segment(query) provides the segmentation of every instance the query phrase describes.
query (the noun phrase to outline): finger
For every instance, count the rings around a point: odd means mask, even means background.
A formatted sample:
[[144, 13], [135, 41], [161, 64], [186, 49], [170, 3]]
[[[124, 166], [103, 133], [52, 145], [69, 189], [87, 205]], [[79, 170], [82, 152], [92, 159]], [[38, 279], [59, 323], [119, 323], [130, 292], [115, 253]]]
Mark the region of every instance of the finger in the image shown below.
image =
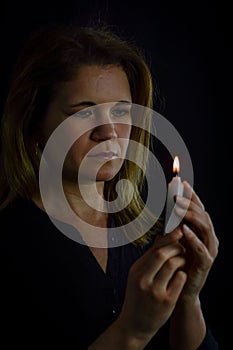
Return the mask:
[[175, 210], [176, 215], [183, 217], [186, 222], [192, 227], [193, 231], [198, 238], [202, 241], [211, 252], [214, 252], [217, 241], [217, 240], [212, 222], [208, 213], [202, 210], [195, 208], [190, 208], [186, 211], [182, 208], [177, 207]]
[[154, 241], [153, 245], [156, 249], [159, 247], [161, 247], [172, 243], [177, 242], [182, 238], [183, 234], [183, 233], [180, 227], [179, 227], [167, 235], [157, 235]]
[[194, 190], [187, 181], [183, 181], [184, 189], [184, 196], [189, 199], [190, 199], [202, 209], [205, 210], [204, 204], [202, 202], [199, 197]]
[[211, 228], [207, 230], [199, 230], [200, 233], [197, 236], [196, 232], [189, 227], [185, 224], [182, 227], [183, 232], [185, 238], [188, 242], [192, 249], [201, 256], [203, 252], [209, 251], [208, 252], [213, 259], [217, 256], [218, 250], [219, 242], [216, 236], [211, 222], [210, 224]]
[[174, 209], [177, 216], [184, 217], [185, 220], [190, 222], [193, 225], [195, 225], [201, 229], [206, 230], [213, 230], [213, 226], [210, 218], [207, 212], [204, 210], [198, 205], [192, 201], [189, 204], [189, 200], [183, 197], [179, 196], [177, 196], [176, 200], [176, 204], [177, 204]]
[[193, 192], [193, 188], [191, 186], [187, 181], [184, 181], [182, 182], [184, 187], [183, 192], [183, 196], [188, 199], [191, 200]]
[[186, 249], [177, 241], [171, 244], [159, 247], [153, 246], [138, 260], [137, 270], [136, 274], [138, 278], [142, 278], [145, 281], [152, 282], [155, 276], [160, 270], [165, 263], [165, 262], [174, 257], [179, 255], [183, 255]]
[[159, 271], [154, 278], [153, 285], [153, 289], [158, 292], [160, 293], [168, 289], [169, 285], [169, 284], [174, 276], [175, 272], [185, 266], [185, 258], [182, 256], [176, 256], [167, 260]]
[[187, 280], [187, 275], [184, 271], [178, 270], [173, 276], [171, 280], [169, 282], [167, 289], [167, 294], [169, 298], [169, 296], [174, 299], [173, 300], [177, 301], [180, 294]]
[[177, 205], [175, 208], [175, 213], [182, 218], [191, 225], [191, 227], [200, 240], [204, 243], [211, 254], [215, 255], [218, 248], [219, 243], [217, 238], [215, 232], [211, 219], [208, 213], [195, 203], [191, 202], [187, 210], [187, 200], [182, 197], [177, 197]]
[[187, 193], [192, 190], [192, 196], [191, 201], [185, 197], [178, 197], [177, 195], [176, 202], [175, 211], [177, 215], [183, 218], [186, 222], [190, 223], [194, 233], [200, 239], [201, 243], [204, 243], [212, 256], [216, 256], [218, 250], [219, 242], [215, 234], [215, 230], [214, 229], [213, 224], [209, 215], [205, 210], [204, 206], [202, 202], [196, 193], [186, 181], [184, 181], [184, 188]]
[[191, 204], [191, 201], [188, 199], [182, 196], [178, 196], [177, 194], [176, 199], [176, 206], [174, 207], [178, 207], [177, 206], [183, 209], [185, 209], [185, 211], [188, 209]]
[[184, 223], [182, 227], [184, 234], [184, 236], [186, 240], [187, 243], [187, 241], [189, 242], [189, 246], [192, 250], [201, 255], [202, 255], [208, 251], [207, 247], [203, 244], [203, 243], [191, 228], [185, 224]]
[[188, 210], [192, 211], [197, 213], [197, 215], [201, 215], [205, 212], [204, 211], [203, 207], [202, 207], [194, 202], [195, 201], [190, 201], [190, 200], [184, 197], [180, 196], [176, 196], [176, 203], [175, 210], [178, 209], [182, 209], [184, 210], [179, 212], [184, 215], [187, 211]]

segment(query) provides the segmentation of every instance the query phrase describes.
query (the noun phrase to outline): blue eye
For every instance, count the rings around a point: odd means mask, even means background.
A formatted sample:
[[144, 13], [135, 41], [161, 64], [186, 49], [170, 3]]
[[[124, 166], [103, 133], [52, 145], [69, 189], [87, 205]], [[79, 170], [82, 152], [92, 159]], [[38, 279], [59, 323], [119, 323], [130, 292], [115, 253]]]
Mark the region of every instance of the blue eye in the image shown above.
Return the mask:
[[129, 115], [129, 111], [128, 109], [118, 108], [116, 109], [115, 109], [111, 111], [114, 116], [117, 117], [123, 117]]
[[83, 119], [88, 118], [93, 114], [91, 110], [88, 109], [88, 110], [83, 109], [85, 110], [81, 110], [76, 113], [76, 116]]

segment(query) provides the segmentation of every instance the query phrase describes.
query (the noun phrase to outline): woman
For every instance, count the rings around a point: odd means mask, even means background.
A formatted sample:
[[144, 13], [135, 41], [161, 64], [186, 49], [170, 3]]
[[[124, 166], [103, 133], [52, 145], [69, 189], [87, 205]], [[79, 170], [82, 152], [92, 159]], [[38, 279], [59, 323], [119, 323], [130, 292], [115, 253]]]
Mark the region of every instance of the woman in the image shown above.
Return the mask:
[[[218, 251], [218, 243], [211, 220], [199, 198], [188, 183], [184, 181], [184, 197], [176, 197], [177, 213], [186, 222], [167, 235], [160, 235], [163, 229], [158, 219], [145, 234], [137, 232], [153, 215], [148, 211], [144, 211], [142, 224], [129, 231], [123, 229], [144, 210], [143, 191], [143, 171], [127, 158], [133, 141], [137, 142], [138, 150], [133, 142], [133, 152], [142, 159], [142, 169], [146, 163], [147, 152], [142, 152], [139, 143], [149, 149], [150, 137], [147, 131], [151, 120], [145, 116], [142, 129], [135, 126], [133, 109], [135, 105], [152, 108], [152, 82], [150, 71], [142, 54], [138, 49], [104, 28], [53, 28], [36, 33], [25, 46], [17, 62], [2, 121], [1, 226], [5, 228], [1, 240], [3, 263], [3, 310], [4, 336], [10, 345], [22, 345], [27, 348], [60, 345], [70, 349], [181, 349], [219, 349], [206, 323], [201, 309], [200, 294]], [[62, 184], [65, 196], [77, 220], [73, 220], [73, 214], [65, 210], [53, 184], [57, 175], [51, 171], [48, 182], [40, 184], [40, 164], [55, 164], [63, 150], [63, 135], [66, 142], [73, 133], [80, 134], [69, 149], [62, 165]], [[111, 228], [121, 227], [128, 243], [115, 241], [113, 246], [110, 241], [119, 239], [119, 235], [110, 235]], [[132, 187], [121, 181], [119, 194], [116, 185], [123, 179], [128, 179], [133, 187], [133, 194], [125, 207], [120, 204], [132, 194]], [[57, 129], [64, 126], [53, 147], [46, 148]], [[59, 228], [74, 228], [72, 239], [63, 234]], [[115, 210], [109, 210], [109, 203], [116, 203]], [[96, 234], [94, 239], [89, 227], [94, 227]], [[73, 124], [66, 128], [66, 120], [71, 120]]]

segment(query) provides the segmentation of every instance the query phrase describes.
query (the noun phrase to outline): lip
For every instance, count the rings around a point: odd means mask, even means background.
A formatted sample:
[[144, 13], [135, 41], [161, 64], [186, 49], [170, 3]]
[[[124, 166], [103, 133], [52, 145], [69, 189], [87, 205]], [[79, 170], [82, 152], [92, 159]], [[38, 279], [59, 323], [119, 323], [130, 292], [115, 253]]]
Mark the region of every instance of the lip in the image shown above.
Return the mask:
[[87, 157], [102, 159], [106, 160], [110, 160], [118, 158], [118, 157], [117, 153], [110, 151], [106, 151], [108, 152], [101, 152], [93, 154], [91, 154]]

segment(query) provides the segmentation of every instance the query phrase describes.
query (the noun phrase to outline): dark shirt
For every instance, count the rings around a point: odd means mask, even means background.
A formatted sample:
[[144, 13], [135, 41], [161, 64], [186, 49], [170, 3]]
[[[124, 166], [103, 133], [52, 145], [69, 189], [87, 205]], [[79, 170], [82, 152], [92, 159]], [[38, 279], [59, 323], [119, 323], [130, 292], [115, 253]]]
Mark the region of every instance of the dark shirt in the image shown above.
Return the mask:
[[[0, 221], [1, 233], [0, 237], [1, 265], [1, 342], [7, 344], [7, 349], [23, 346], [24, 349], [58, 348], [84, 350], [118, 317], [123, 303], [128, 273], [131, 266], [149, 247], [137, 247], [131, 243], [108, 249], [107, 271], [104, 273], [91, 251], [85, 244], [77, 243], [60, 232], [50, 220], [46, 213], [35, 206], [31, 201], [18, 200], [0, 212]], [[145, 349], [157, 349], [164, 350], [169, 349], [168, 342], [168, 321], [150, 342]], [[217, 350], [218, 346], [209, 329], [205, 339], [199, 350]]]

